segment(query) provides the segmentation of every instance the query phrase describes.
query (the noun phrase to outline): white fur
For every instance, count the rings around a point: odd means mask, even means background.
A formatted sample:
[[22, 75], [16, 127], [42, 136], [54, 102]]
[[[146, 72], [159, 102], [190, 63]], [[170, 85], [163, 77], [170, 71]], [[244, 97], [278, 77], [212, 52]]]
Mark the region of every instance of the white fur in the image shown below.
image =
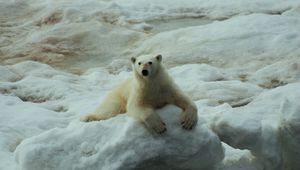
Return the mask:
[[[160, 116], [156, 113], [155, 109], [160, 108], [168, 104], [172, 104], [176, 105], [182, 109], [181, 122], [182, 127], [186, 129], [192, 129], [197, 122], [197, 109], [193, 101], [190, 100], [178, 87], [169, 76], [161, 62], [162, 58], [161, 55], [156, 56], [148, 55], [144, 55], [137, 58], [131, 58], [134, 77], [122, 83], [115, 89], [109, 93], [104, 101], [97, 109], [94, 113], [85, 116], [80, 119], [83, 121], [105, 120], [118, 114], [127, 112], [127, 114], [144, 123], [148, 128], [152, 129], [158, 133], [162, 133], [166, 131], [165, 125]], [[145, 76], [141, 72], [146, 69], [149, 75]]]

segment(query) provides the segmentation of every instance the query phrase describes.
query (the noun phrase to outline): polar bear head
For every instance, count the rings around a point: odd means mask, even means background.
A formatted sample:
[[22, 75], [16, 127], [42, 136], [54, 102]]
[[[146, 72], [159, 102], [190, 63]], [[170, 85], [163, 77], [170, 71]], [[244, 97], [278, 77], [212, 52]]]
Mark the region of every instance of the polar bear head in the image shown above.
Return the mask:
[[146, 78], [150, 77], [155, 76], [159, 69], [161, 65], [162, 57], [162, 55], [155, 55], [157, 56], [149, 55], [144, 55], [137, 57], [138, 58], [132, 57], [131, 60], [133, 69], [137, 75], [142, 76], [140, 77]]

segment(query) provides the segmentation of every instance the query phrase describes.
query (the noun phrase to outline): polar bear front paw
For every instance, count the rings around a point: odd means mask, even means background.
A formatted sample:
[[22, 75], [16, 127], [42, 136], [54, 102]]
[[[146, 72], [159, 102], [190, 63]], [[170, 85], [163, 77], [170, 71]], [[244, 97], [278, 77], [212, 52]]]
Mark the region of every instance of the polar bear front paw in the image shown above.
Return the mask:
[[197, 123], [198, 119], [197, 113], [188, 113], [184, 112], [183, 114], [182, 112], [181, 119], [181, 124], [182, 128], [189, 130], [194, 128]]
[[92, 114], [88, 114], [90, 115], [85, 115], [80, 118], [80, 121], [85, 122], [97, 121], [101, 120], [100, 116], [98, 115]]
[[153, 114], [147, 118], [144, 123], [145, 123], [147, 127], [155, 131], [156, 133], [161, 134], [167, 131], [166, 125], [162, 120], [157, 114]]
[[165, 123], [161, 121], [162, 122], [157, 122], [157, 123], [150, 125], [153, 127], [151, 127], [155, 132], [159, 134], [164, 134], [162, 133], [166, 132], [167, 128], [166, 129], [166, 124]]

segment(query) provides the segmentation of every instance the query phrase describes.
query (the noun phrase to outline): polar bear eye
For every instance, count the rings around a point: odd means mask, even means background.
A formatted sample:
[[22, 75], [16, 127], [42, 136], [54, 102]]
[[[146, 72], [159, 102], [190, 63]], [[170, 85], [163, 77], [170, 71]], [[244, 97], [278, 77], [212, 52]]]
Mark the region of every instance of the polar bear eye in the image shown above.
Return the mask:
[[141, 65], [141, 62], [139, 62], [138, 65]]
[[152, 62], [148, 62], [149, 65], [152, 65]]

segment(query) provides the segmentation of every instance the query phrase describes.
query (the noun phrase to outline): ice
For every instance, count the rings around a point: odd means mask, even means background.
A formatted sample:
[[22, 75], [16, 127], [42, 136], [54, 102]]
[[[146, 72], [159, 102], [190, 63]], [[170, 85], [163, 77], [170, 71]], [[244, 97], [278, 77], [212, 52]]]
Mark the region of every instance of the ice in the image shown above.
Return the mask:
[[[156, 0], [89, 0], [85, 1], [77, 0], [44, 1], [32, 0], [0, 1], [0, 169], [11, 170], [31, 169], [195, 169], [236, 170], [297, 170], [300, 166], [300, 125], [299, 120], [300, 40], [300, 2], [292, 0], [241, 0], [235, 1], [213, 0], [208, 1], [200, 0], [181, 1], [167, 0], [162, 1]], [[148, 132], [143, 126], [126, 115], [121, 115], [105, 121], [86, 123], [79, 122], [79, 117], [94, 110], [104, 98], [107, 93], [122, 81], [131, 76], [130, 57], [145, 54], [161, 54], [168, 71], [180, 88], [195, 101], [198, 108], [199, 122], [197, 128], [191, 132], [182, 130], [177, 123], [179, 110], [173, 106], [168, 106], [159, 111], [168, 124], [168, 130], [166, 134], [158, 136]]]
[[205, 25], [196, 26], [179, 29], [173, 31], [161, 32], [144, 41], [137, 51], [137, 54], [144, 53], [160, 53], [168, 59], [167, 64], [170, 65], [197, 63], [206, 63], [214, 66], [223, 67], [243, 67], [244, 70], [248, 69], [257, 70], [263, 65], [283, 58], [288, 59], [297, 59], [298, 57], [300, 40], [297, 32], [300, 28], [300, 23], [298, 19], [293, 16], [270, 15], [264, 14], [251, 14], [249, 15], [237, 16], [221, 22], [215, 22]]
[[223, 144], [225, 151], [225, 157], [222, 162], [216, 169], [225, 170], [242, 170], [240, 169], [247, 170], [253, 170], [262, 169], [263, 167], [259, 161], [253, 156], [249, 150], [244, 150], [236, 149], [231, 147], [225, 143], [223, 143]]
[[249, 103], [252, 99], [263, 91], [263, 89], [256, 85], [245, 82], [237, 81], [235, 80], [237, 77], [228, 71], [212, 67], [208, 65], [204, 64], [186, 64], [186, 65], [175, 67], [170, 70], [171, 75], [175, 78], [175, 82], [188, 94], [195, 100], [205, 99], [214, 101], [220, 103], [228, 103], [234, 107], [240, 106]]
[[[2, 120], [12, 120], [2, 122], [3, 148], [7, 148], [3, 155], [11, 155], [5, 161], [13, 162], [13, 151], [19, 165], [24, 169], [32, 169], [33, 167], [53, 169], [85, 169], [108, 166], [108, 169], [132, 168], [134, 167], [143, 169], [148, 168], [175, 167], [180, 169], [179, 161], [185, 162], [184, 166], [188, 167], [225, 169], [247, 167], [251, 169], [257, 169], [261, 167], [280, 169], [286, 160], [287, 167], [297, 167], [296, 156], [300, 153], [291, 151], [290, 146], [298, 147], [297, 137], [292, 140], [289, 139], [297, 134], [297, 102], [300, 95], [297, 91], [300, 83], [292, 83], [270, 90], [264, 90], [254, 84], [235, 81], [231, 71], [223, 70], [206, 65], [189, 65], [171, 68], [170, 72], [177, 82], [185, 91], [189, 92], [188, 84], [193, 88], [191, 77], [195, 78], [198, 85], [193, 91], [199, 91], [196, 96], [207, 95], [196, 102], [199, 109], [200, 123], [194, 131], [188, 132], [181, 129], [178, 122], [179, 110], [171, 106], [165, 108], [160, 111], [168, 126], [168, 133], [164, 136], [153, 136], [139, 123], [124, 115], [113, 118], [103, 122], [85, 123], [79, 122], [79, 115], [92, 111], [103, 98], [105, 93], [120, 81], [129, 77], [131, 73], [126, 71], [112, 76], [106, 69], [91, 69], [81, 76], [63, 72], [36, 62], [23, 62], [12, 66], [6, 66], [7, 70], [12, 70], [24, 78], [15, 82], [7, 82], [1, 83], [1, 87], [6, 93], [2, 95]], [[227, 104], [232, 104], [230, 99], [242, 100], [251, 97], [242, 107], [232, 108]], [[232, 147], [222, 144], [226, 149], [225, 159], [221, 162], [223, 150], [217, 136], [211, 131], [210, 127], [221, 139]], [[206, 153], [206, 157], [189, 153], [194, 152]], [[174, 147], [181, 151], [175, 153], [171, 151]], [[166, 155], [167, 159], [158, 158], [158, 155]], [[15, 125], [18, 121], [23, 123], [16, 126], [10, 126], [10, 124]], [[96, 156], [84, 156], [85, 152]], [[237, 149], [248, 149], [252, 153], [245, 151]], [[215, 81], [221, 77], [225, 79], [221, 81]], [[215, 94], [210, 99], [207, 94]], [[284, 134], [282, 138], [277, 138], [279, 134]], [[192, 158], [197, 162], [203, 160], [199, 166]], [[277, 67], [268, 66], [267, 68], [277, 69]], [[284, 160], [279, 156], [284, 153]], [[17, 153], [13, 150], [18, 146]], [[289, 72], [291, 77], [295, 72]], [[186, 153], [181, 157], [176, 155]], [[224, 101], [217, 101], [218, 97]], [[68, 160], [62, 159], [69, 156]], [[281, 140], [286, 141], [282, 145]], [[166, 145], [172, 149], [168, 150]], [[82, 147], [83, 151], [77, 149]], [[104, 157], [108, 154], [109, 158]], [[274, 70], [272, 73], [277, 74]], [[173, 140], [178, 142], [172, 143]]]
[[[285, 158], [281, 159], [281, 154], [286, 151], [286, 146], [288, 149], [291, 145], [285, 145], [283, 141], [291, 141], [292, 143], [298, 140], [296, 133], [299, 128], [298, 116], [299, 112], [299, 105], [297, 104], [299, 100], [300, 94], [298, 89], [300, 84], [298, 83], [291, 83], [291, 84], [273, 89], [260, 95], [256, 99], [246, 106], [241, 108], [232, 109], [219, 115], [213, 123], [212, 127], [216, 133], [220, 136], [221, 140], [236, 148], [243, 149], [247, 149], [251, 150], [252, 154], [262, 161], [264, 165], [267, 169], [281, 169], [284, 167], [294, 169], [299, 166], [293, 160], [287, 159], [287, 162], [284, 162]], [[290, 139], [290, 133], [292, 133], [295, 135], [293, 140]], [[293, 152], [294, 156], [300, 154], [297, 152]], [[291, 127], [293, 127], [291, 132], [289, 132]], [[291, 117], [295, 118], [291, 121]], [[288, 153], [287, 156], [291, 156]]]
[[106, 121], [87, 124], [77, 122], [72, 122], [67, 128], [61, 129], [57, 128], [25, 141], [19, 146], [16, 152], [16, 158], [18, 162], [24, 170], [29, 169], [96, 169], [100, 167], [103, 169], [130, 169], [134, 168], [141, 169], [161, 169], [175, 167], [175, 168], [202, 169], [212, 168], [216, 164], [223, 159], [223, 148], [217, 136], [209, 129], [204, 125], [200, 125], [190, 132], [183, 130], [180, 126], [179, 122], [180, 110], [171, 106], [159, 111], [167, 125], [168, 133], [162, 136], [150, 134], [142, 125], [126, 115], [119, 116], [115, 118]]
[[300, 78], [299, 65], [300, 67], [300, 60], [295, 60], [297, 61], [291, 60], [293, 61], [280, 61], [265, 67], [259, 70], [258, 70], [248, 78], [250, 83], [251, 82], [260, 86], [264, 88], [273, 88], [284, 85], [290, 83], [297, 82]]
[[298, 145], [300, 141], [299, 132], [300, 128], [299, 119], [299, 115], [300, 109], [299, 105], [295, 107], [291, 101], [289, 100], [285, 100], [282, 104], [281, 109], [281, 113], [284, 113], [285, 115], [282, 120], [281, 123], [280, 130], [280, 134], [282, 138], [283, 148], [283, 156], [285, 157], [287, 166], [285, 167], [291, 167], [295, 169], [299, 168], [300, 167], [299, 158], [299, 145]]
[[21, 79], [21, 76], [17, 74], [11, 70], [7, 67], [3, 66], [0, 66], [0, 70], [1, 74], [0, 76], [0, 80], [3, 81], [13, 82], [18, 80]]
[[[161, 53], [168, 57], [176, 57], [167, 63], [173, 65], [185, 63], [207, 63], [231, 66], [248, 63], [254, 60], [266, 59], [271, 60], [289, 53], [288, 57], [296, 57], [288, 51], [297, 51], [299, 43], [298, 29], [299, 31], [298, 10], [299, 2], [291, 0], [285, 1], [242, 1], [234, 2], [215, 0], [211, 1], [195, 0], [186, 2], [176, 1], [161, 1], [153, 0], [149, 2], [145, 0], [137, 1], [99, 1], [91, 0], [83, 2], [79, 0], [44, 1], [30, 0], [32, 1], [1, 1], [1, 19], [1, 29], [0, 48], [2, 52], [3, 58], [0, 62], [6, 64], [12, 64], [29, 59], [45, 63], [77, 73], [81, 73], [91, 67], [104, 66], [116, 59], [124, 58], [143, 53]], [[238, 62], [228, 62], [239, 58], [243, 58]], [[64, 67], [67, 62], [68, 67]]]

